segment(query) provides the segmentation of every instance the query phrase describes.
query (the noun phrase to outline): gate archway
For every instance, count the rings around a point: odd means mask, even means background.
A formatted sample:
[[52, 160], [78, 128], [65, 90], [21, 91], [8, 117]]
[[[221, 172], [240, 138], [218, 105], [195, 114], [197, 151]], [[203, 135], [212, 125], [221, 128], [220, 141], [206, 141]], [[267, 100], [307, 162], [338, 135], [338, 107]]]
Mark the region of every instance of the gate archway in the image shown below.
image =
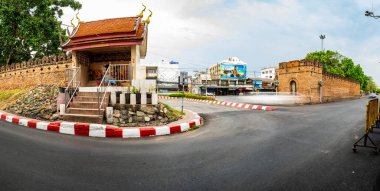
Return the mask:
[[297, 84], [293, 79], [290, 83], [290, 91], [292, 95], [296, 95], [297, 93]]

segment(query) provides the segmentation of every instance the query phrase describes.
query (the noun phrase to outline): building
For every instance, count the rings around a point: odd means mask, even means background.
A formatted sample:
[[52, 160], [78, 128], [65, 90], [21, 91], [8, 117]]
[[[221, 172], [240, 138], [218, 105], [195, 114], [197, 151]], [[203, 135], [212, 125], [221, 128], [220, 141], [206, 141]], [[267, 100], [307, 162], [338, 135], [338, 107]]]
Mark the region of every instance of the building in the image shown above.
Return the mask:
[[141, 67], [142, 73], [145, 73], [145, 76], [142, 77], [146, 79], [146, 80], [153, 79], [157, 81], [157, 87], [160, 93], [161, 92], [165, 92], [178, 91], [179, 88], [178, 83], [178, 79], [180, 75], [179, 64], [178, 62], [172, 61], [168, 62], [163, 60], [159, 63], [149, 63], [141, 64]]
[[[69, 38], [62, 46], [63, 51], [72, 53], [73, 62], [71, 67], [80, 69], [80, 75], [76, 75], [79, 79], [81, 87], [95, 87], [99, 86], [105, 76], [112, 81], [114, 86], [128, 87], [133, 85], [138, 87], [144, 91], [144, 84], [146, 79], [144, 71], [140, 67], [140, 60], [145, 58], [147, 51], [148, 28], [150, 21], [150, 16], [145, 20], [138, 16], [134, 17], [128, 17], [108, 19], [86, 22], [79, 22], [70, 34]], [[86, 89], [90, 90], [91, 88]]]
[[252, 84], [253, 88], [254, 91], [267, 92], [271, 92], [275, 91], [274, 80], [265, 78], [248, 78], [246, 84]]
[[[247, 91], [247, 87], [252, 92], [252, 85], [246, 86], [247, 72], [247, 64], [236, 57], [231, 57], [226, 59], [209, 68], [209, 72], [211, 79], [207, 84], [207, 92], [212, 92], [218, 95], [236, 94]], [[201, 86], [202, 92], [206, 92], [206, 85]]]
[[279, 63], [279, 73], [278, 78], [279, 84], [278, 88], [280, 92], [288, 92], [289, 94], [298, 95], [305, 97], [305, 103], [315, 103], [337, 101], [344, 99], [358, 98], [361, 96], [360, 89], [360, 82], [351, 79], [328, 73], [323, 70], [323, 65], [317, 62], [304, 60], [298, 60], [294, 61]]
[[205, 88], [203, 87], [208, 87], [206, 86], [211, 85], [211, 77], [210, 73], [203, 71], [195, 71], [192, 78], [191, 83], [190, 87], [191, 86], [190, 92], [196, 94], [204, 94], [205, 92]]
[[276, 71], [278, 70], [278, 67], [267, 67], [269, 68], [265, 68], [261, 69], [260, 76], [261, 74], [261, 78], [269, 79], [274, 80], [275, 80], [277, 73]]

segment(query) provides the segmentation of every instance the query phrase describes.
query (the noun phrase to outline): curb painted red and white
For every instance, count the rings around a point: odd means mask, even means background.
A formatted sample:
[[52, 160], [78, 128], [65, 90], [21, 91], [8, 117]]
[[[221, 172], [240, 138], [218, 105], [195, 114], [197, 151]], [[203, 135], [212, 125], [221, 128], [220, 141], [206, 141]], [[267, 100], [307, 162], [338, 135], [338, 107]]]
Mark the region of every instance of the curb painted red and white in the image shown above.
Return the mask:
[[200, 126], [202, 122], [202, 119], [197, 113], [187, 110], [194, 115], [194, 119], [186, 123], [182, 123], [178, 125], [168, 126], [151, 127], [131, 128], [121, 128], [113, 126], [98, 124], [77, 123], [69, 122], [47, 122], [30, 119], [25, 118], [10, 114], [0, 111], [1, 120], [27, 127], [47, 131], [51, 131], [63, 134], [93, 137], [106, 138], [136, 138], [154, 136], [158, 136], [167, 135], [185, 132], [190, 130], [196, 126]]
[[[184, 98], [184, 100], [195, 102], [198, 102], [212, 104], [225, 106], [230, 107], [234, 107], [244, 109], [256, 110], [273, 111], [277, 109], [276, 107], [270, 106], [256, 105], [239, 103], [231, 102], [220, 101], [206, 100], [194, 99], [188, 98]], [[182, 98], [163, 96], [159, 96], [159, 99], [180, 99]]]

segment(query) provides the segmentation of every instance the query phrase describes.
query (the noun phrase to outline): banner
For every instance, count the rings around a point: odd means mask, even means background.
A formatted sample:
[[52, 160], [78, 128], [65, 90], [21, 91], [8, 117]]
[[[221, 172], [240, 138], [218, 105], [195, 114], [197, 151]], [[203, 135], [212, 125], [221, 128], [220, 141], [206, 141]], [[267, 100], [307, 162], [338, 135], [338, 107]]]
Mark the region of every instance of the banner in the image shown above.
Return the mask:
[[246, 65], [239, 64], [235, 64], [221, 63], [220, 66], [221, 79], [236, 79], [245, 80], [246, 78], [246, 73], [247, 69]]

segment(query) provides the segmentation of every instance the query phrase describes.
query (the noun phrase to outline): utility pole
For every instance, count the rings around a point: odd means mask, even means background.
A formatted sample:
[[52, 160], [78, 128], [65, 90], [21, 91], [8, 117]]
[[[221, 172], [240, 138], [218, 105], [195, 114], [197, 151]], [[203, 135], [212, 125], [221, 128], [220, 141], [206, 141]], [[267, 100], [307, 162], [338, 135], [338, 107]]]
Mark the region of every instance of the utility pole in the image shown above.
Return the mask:
[[182, 101], [182, 113], [184, 109], [184, 102], [185, 92], [184, 87], [185, 83], [185, 79], [183, 77], [182, 82], [182, 94], [183, 92]]
[[207, 88], [208, 72], [208, 69], [206, 69], [206, 77], [205, 90], [205, 95], [207, 96], [208, 93]]
[[321, 46], [321, 51], [324, 51], [323, 42], [326, 37], [325, 35], [320, 35], [319, 37], [321, 40], [322, 45]]

